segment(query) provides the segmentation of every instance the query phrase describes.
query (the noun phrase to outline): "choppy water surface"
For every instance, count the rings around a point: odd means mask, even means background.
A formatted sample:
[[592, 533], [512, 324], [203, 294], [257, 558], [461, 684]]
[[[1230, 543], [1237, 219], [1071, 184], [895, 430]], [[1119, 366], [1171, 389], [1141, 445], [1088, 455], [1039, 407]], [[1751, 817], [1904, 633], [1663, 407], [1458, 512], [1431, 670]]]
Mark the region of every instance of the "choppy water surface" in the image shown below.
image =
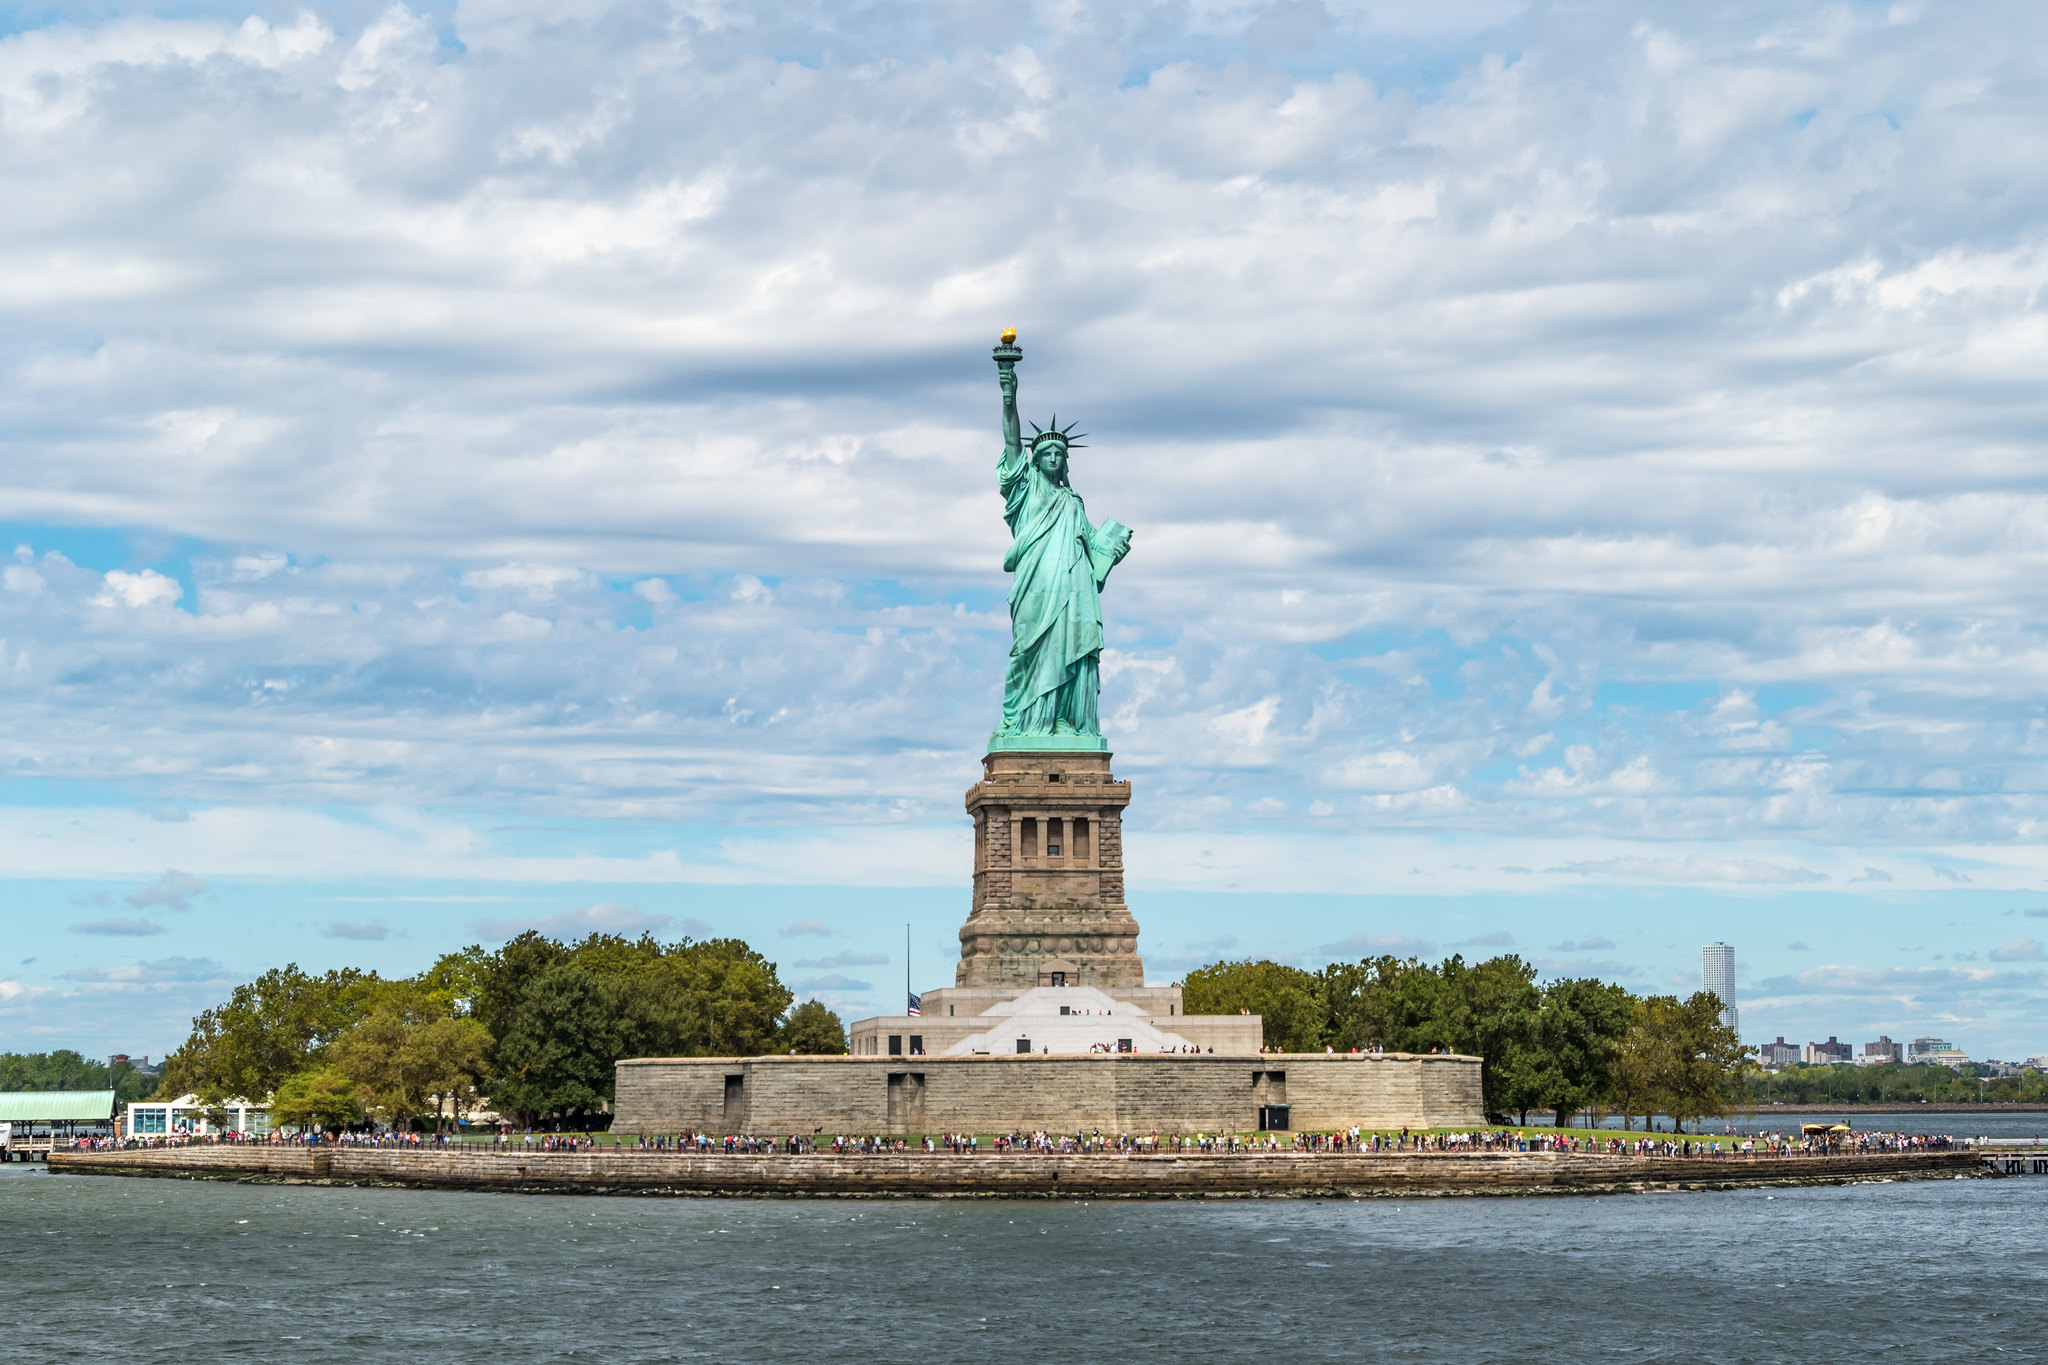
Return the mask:
[[1619, 1359], [1654, 1361], [1980, 1360], [2048, 1355], [2048, 1177], [1709, 1194], [1343, 1202], [996, 1202], [628, 1199], [308, 1188], [74, 1176], [0, 1167], [0, 1245], [6, 1248], [0, 1359], [603, 1360], [1176, 1361]]
[[[1985, 1136], [2004, 1138], [2048, 1137], [2048, 1111], [1989, 1106], [1959, 1111], [1936, 1111], [1931, 1108], [1907, 1107], [1883, 1111], [1862, 1109], [1830, 1110], [1765, 1106], [1751, 1115], [1706, 1121], [1701, 1134], [1709, 1138], [1730, 1133], [1745, 1135], [1767, 1132], [1796, 1133], [1802, 1124], [1845, 1122], [1858, 1131], [1948, 1135], [1958, 1137]], [[1657, 1130], [1671, 1136], [1675, 1126], [1667, 1116], [1656, 1117]], [[1610, 1116], [1602, 1126], [1619, 1132], [1623, 1127], [1620, 1116]], [[1550, 1124], [1550, 1115], [1531, 1115], [1532, 1127]], [[1640, 1135], [1645, 1132], [1645, 1119], [1633, 1119], [1633, 1130]]]

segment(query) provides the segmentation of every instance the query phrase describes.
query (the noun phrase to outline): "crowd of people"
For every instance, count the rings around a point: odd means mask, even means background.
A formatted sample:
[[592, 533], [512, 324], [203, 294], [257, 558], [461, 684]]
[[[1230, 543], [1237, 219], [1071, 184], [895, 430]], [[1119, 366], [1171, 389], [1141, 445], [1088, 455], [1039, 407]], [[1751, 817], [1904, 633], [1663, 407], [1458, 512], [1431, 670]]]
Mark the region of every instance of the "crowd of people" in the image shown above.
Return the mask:
[[[1813, 1155], [1942, 1150], [1958, 1145], [1953, 1136], [1867, 1133], [1789, 1138], [1775, 1133], [1747, 1139], [1553, 1133], [1507, 1128], [1456, 1132], [1368, 1131], [1356, 1127], [1335, 1132], [1107, 1135], [1098, 1130], [1061, 1133], [1041, 1130], [982, 1136], [948, 1133], [911, 1138], [884, 1135], [832, 1136], [822, 1147], [835, 1154], [1011, 1155], [1016, 1154], [1200, 1155], [1291, 1152], [1307, 1154], [1438, 1153], [1527, 1153], [1532, 1152], [1647, 1157], [1700, 1157]], [[633, 1138], [630, 1150], [788, 1154], [820, 1150], [817, 1140], [794, 1135], [784, 1138], [687, 1135]]]
[[688, 1132], [634, 1137], [497, 1130], [486, 1136], [378, 1131], [177, 1134], [128, 1138], [78, 1137], [68, 1147], [81, 1151], [259, 1143], [482, 1151], [503, 1154], [564, 1152], [795, 1155], [825, 1150], [835, 1154], [1104, 1154], [1138, 1156], [1267, 1153], [1335, 1154], [1416, 1153], [1558, 1153], [1645, 1157], [1741, 1157], [1862, 1154], [1944, 1150], [1968, 1143], [1953, 1136], [1883, 1132], [1804, 1134], [1764, 1133], [1749, 1137], [1601, 1136], [1504, 1128], [1468, 1131], [1369, 1131], [1356, 1127], [1335, 1132], [1106, 1135], [1098, 1130], [1061, 1133], [1041, 1130], [982, 1136], [950, 1133], [912, 1138], [885, 1135], [771, 1136]]

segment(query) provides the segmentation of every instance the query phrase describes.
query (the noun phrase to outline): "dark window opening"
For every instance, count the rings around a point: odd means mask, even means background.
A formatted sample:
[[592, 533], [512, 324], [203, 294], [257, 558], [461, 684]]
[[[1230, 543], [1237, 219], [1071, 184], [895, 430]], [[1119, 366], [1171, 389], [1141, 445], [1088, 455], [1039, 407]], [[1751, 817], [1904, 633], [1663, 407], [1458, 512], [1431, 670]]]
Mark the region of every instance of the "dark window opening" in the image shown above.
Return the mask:
[[1061, 773], [1054, 772], [1046, 774], [1048, 782], [1055, 783], [1061, 782], [1064, 779]]
[[921, 1035], [909, 1035], [909, 1047], [910, 1055], [916, 1056], [924, 1054], [923, 1039]]
[[1020, 839], [1021, 855], [1027, 858], [1034, 858], [1038, 856], [1038, 822], [1035, 818], [1027, 817], [1021, 821]]
[[901, 1035], [888, 1035], [888, 1055], [895, 1056], [902, 1056], [903, 1040]]
[[1076, 819], [1072, 823], [1070, 843], [1072, 857], [1085, 860], [1089, 855], [1089, 825], [1087, 819]]
[[1032, 1050], [1029, 1038], [1019, 1038], [1016, 1042], [1016, 1052], [1019, 1054], [1029, 1054]]
[[727, 1128], [736, 1128], [742, 1123], [745, 1103], [745, 1078], [743, 1074], [737, 1075], [729, 1074], [724, 1077], [723, 1103], [721, 1121]]
[[[1066, 980], [1066, 973], [1061, 971], [1056, 971], [1051, 973], [1051, 984], [1055, 987], [1065, 987], [1067, 983]], [[1062, 1014], [1067, 1011], [1063, 1007]]]
[[1063, 1005], [1059, 1008], [1059, 1013], [1063, 1016], [1070, 1014], [1070, 1007]]

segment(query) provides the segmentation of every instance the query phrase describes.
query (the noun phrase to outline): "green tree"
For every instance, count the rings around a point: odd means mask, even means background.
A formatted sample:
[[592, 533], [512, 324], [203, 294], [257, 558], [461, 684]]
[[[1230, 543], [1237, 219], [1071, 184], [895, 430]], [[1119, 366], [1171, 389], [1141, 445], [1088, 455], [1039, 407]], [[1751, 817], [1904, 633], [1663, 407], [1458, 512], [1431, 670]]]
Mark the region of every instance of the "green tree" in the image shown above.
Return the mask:
[[1826, 1066], [1790, 1066], [1771, 1074], [1752, 1067], [1745, 1072], [1741, 1094], [1746, 1103], [1861, 1103], [1865, 1104], [1972, 1103], [1985, 1101], [2048, 1102], [2048, 1077], [2035, 1070], [1986, 1083], [1935, 1064], [1860, 1066], [1842, 1064]]
[[273, 1124], [308, 1131], [315, 1129], [339, 1130], [362, 1122], [365, 1113], [354, 1084], [346, 1075], [333, 1068], [317, 1067], [286, 1077], [271, 1096], [269, 1110]]
[[1326, 1007], [1328, 1040], [1340, 1050], [1383, 1048], [1396, 1052], [1427, 1051], [1442, 1044], [1435, 1041], [1442, 1033], [1444, 978], [1440, 969], [1412, 959], [1403, 960], [1387, 955], [1354, 963], [1332, 963], [1320, 974], [1320, 994]]
[[485, 1085], [501, 1110], [528, 1115], [591, 1112], [611, 1099], [613, 1066], [628, 1056], [753, 1056], [784, 1049], [782, 1019], [795, 997], [779, 980], [775, 965], [737, 938], [663, 944], [644, 934], [638, 940], [598, 933], [568, 945], [528, 931], [488, 955], [475, 947], [437, 963], [432, 987], [452, 1001], [468, 1000], [468, 1014], [487, 1029], [491, 1039]]
[[621, 1003], [623, 1055], [750, 1056], [777, 1050], [782, 1018], [795, 997], [780, 981], [775, 966], [740, 939], [715, 939], [702, 942], [682, 942], [664, 950], [643, 939], [644, 946], [655, 948], [654, 955], [632, 958], [609, 944], [593, 954], [589, 945], [579, 946], [575, 958], [579, 965], [596, 964], [618, 988]]
[[1545, 1102], [1554, 1110], [1556, 1125], [1565, 1127], [1576, 1110], [1603, 1104], [1614, 1091], [1616, 1062], [1634, 1015], [1634, 998], [1625, 988], [1589, 978], [1559, 978], [1544, 986], [1535, 1032], [1534, 1051], [1543, 1058]]
[[788, 1051], [802, 1055], [841, 1055], [847, 1052], [847, 1037], [842, 1021], [836, 1013], [816, 999], [805, 1001], [792, 1012], [785, 1026], [783, 1039]]
[[[472, 993], [469, 1015], [484, 1025], [494, 1040], [503, 1041], [511, 1029], [513, 1016], [528, 990], [541, 974], [569, 958], [570, 949], [529, 929], [478, 960], [470, 986]], [[473, 946], [467, 953], [481, 953]]]
[[0, 1091], [104, 1090], [111, 1088], [106, 1065], [89, 1061], [76, 1051], [65, 1049], [35, 1054], [10, 1053], [0, 1054]]
[[444, 955], [414, 980], [433, 1000], [440, 1013], [448, 1017], [471, 1017], [475, 1012], [475, 1006], [486, 973], [491, 970], [495, 955], [487, 953], [478, 945], [472, 945], [460, 951]]
[[1190, 972], [1183, 981], [1183, 1009], [1190, 1014], [1248, 1014], [1261, 1015], [1265, 1045], [1283, 1052], [1309, 1052], [1324, 1047], [1326, 1013], [1315, 974], [1267, 960], [1220, 961]]
[[1664, 1048], [1667, 1069], [1664, 1086], [1665, 1106], [1682, 1128], [1688, 1120], [1697, 1126], [1700, 1119], [1728, 1114], [1751, 1051], [1743, 1047], [1734, 1030], [1721, 1023], [1722, 1002], [1712, 993], [1701, 990], [1664, 1012], [1665, 1025], [1670, 1032]]
[[560, 961], [540, 972], [527, 985], [496, 1043], [490, 1096], [498, 1109], [534, 1120], [550, 1116], [590, 1116], [599, 1113], [614, 1097], [614, 1066], [623, 1055], [619, 992], [605, 977], [573, 961]]
[[1672, 1069], [1667, 1043], [1671, 1030], [1666, 1018], [1679, 1004], [1672, 996], [1653, 996], [1635, 1000], [1626, 1031], [1614, 1056], [1610, 1073], [1614, 1105], [1624, 1119], [1624, 1129], [1632, 1129], [1635, 1116], [1655, 1114], [1663, 1100], [1668, 1076]]
[[154, 1078], [144, 1077], [131, 1062], [121, 1061], [105, 1064], [86, 1058], [74, 1050], [63, 1049], [45, 1053], [0, 1053], [0, 1091], [113, 1090], [118, 1104], [147, 1097], [154, 1089]]
[[1354, 963], [1333, 963], [1321, 973], [1318, 993], [1325, 1007], [1327, 1037], [1342, 1049], [1382, 1047], [1391, 1051], [1421, 1053], [1446, 1050], [1482, 1058], [1482, 1087], [1487, 1114], [1526, 1112], [1545, 1097], [1544, 1060], [1533, 1046], [1540, 995], [1534, 984], [1535, 968], [1510, 954], [1471, 964], [1456, 955], [1437, 966], [1385, 956]]
[[482, 1025], [468, 1018], [440, 1018], [414, 1029], [407, 1041], [405, 1063], [431, 1103], [438, 1132], [444, 1130], [447, 1115], [459, 1123], [462, 1113], [479, 1097], [481, 1084], [487, 1073], [491, 1039]]
[[109, 1066], [109, 1080], [118, 1104], [149, 1098], [154, 1095], [157, 1084], [157, 1076], [145, 1076], [131, 1061], [116, 1061]]
[[1535, 1038], [1541, 995], [1534, 983], [1535, 968], [1511, 953], [1468, 966], [1456, 955], [1444, 962], [1439, 1022], [1432, 1031], [1432, 1046], [1482, 1057], [1482, 1086], [1487, 1113], [1515, 1111], [1526, 1119], [1526, 1111], [1543, 1101], [1547, 1076], [1543, 1058]]
[[404, 1126], [428, 1108], [431, 1080], [415, 1042], [416, 1034], [445, 1018], [433, 996], [414, 980], [388, 983], [375, 993], [373, 1005], [361, 1020], [335, 1040], [328, 1051], [329, 1064], [352, 1081], [357, 1098], [370, 1113], [393, 1126]]
[[322, 1061], [328, 1044], [358, 1021], [379, 984], [374, 974], [347, 969], [313, 977], [291, 964], [235, 988], [228, 1001], [195, 1017], [191, 1037], [167, 1059], [159, 1091], [173, 1095], [193, 1093], [210, 1102], [239, 1097], [260, 1102], [287, 1076]]

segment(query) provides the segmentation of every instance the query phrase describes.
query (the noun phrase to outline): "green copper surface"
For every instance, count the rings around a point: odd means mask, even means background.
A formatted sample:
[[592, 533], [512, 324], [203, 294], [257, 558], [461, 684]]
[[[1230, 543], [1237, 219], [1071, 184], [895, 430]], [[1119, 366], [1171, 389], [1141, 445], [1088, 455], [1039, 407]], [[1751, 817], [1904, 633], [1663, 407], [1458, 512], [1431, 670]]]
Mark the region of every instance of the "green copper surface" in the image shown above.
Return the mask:
[[1112, 519], [1094, 526], [1067, 477], [1072, 436], [1056, 424], [1023, 440], [1016, 404], [1018, 346], [1005, 343], [994, 351], [1003, 403], [1004, 448], [996, 471], [1013, 540], [1003, 567], [1015, 576], [1009, 597], [1013, 638], [1006, 676], [1002, 721], [990, 740], [990, 751], [1089, 751], [1106, 749], [1099, 728], [1099, 662], [1103, 639], [1100, 594], [1110, 572], [1128, 551], [1132, 532]]
[[1064, 734], [1044, 735], [1006, 735], [998, 733], [991, 736], [987, 752], [1108, 752], [1109, 747], [1105, 738], [1099, 735]]

